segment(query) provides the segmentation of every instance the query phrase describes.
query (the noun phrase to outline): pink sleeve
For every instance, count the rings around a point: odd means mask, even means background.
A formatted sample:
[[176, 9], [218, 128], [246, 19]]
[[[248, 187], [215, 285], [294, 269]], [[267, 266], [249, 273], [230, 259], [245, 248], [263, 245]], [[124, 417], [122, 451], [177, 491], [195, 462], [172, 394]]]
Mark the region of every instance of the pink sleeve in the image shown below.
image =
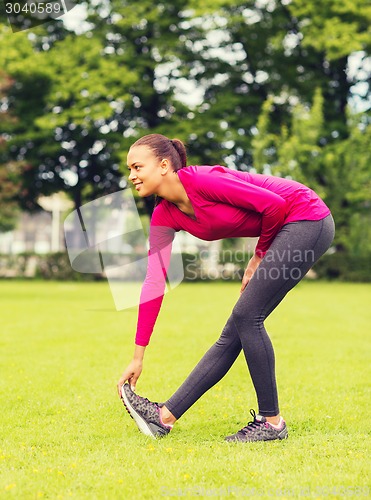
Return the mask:
[[172, 244], [175, 233], [174, 229], [165, 225], [166, 220], [162, 213], [160, 206], [155, 209], [151, 220], [149, 240], [150, 248], [148, 254], [148, 259], [146, 276], [142, 286], [139, 308], [136, 337], [134, 342], [138, 345], [144, 346], [148, 345], [151, 335], [161, 307], [166, 284], [166, 275], [171, 256]]
[[224, 170], [216, 168], [210, 173], [204, 173], [196, 175], [199, 182], [199, 190], [210, 199], [259, 213], [262, 217], [261, 233], [256, 248], [255, 252], [259, 257], [264, 257], [274, 238], [283, 225], [286, 212], [286, 201], [280, 196], [271, 191], [253, 184], [230, 174]]

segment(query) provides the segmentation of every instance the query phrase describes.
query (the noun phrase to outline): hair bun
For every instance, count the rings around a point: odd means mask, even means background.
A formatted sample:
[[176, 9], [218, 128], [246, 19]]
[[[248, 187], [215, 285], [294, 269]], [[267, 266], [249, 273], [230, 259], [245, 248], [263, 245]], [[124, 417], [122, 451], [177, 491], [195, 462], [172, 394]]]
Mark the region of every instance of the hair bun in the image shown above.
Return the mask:
[[161, 161], [164, 157], [170, 159], [172, 166], [175, 171], [187, 166], [187, 155], [185, 146], [182, 141], [176, 138], [172, 139], [160, 134], [148, 134], [138, 139], [131, 147], [132, 148], [139, 146], [145, 146], [151, 149], [157, 159]]
[[181, 161], [181, 168], [183, 168], [187, 166], [187, 158], [186, 149], [184, 143], [180, 140], [176, 138], [170, 140], [173, 146], [176, 150], [180, 157]]

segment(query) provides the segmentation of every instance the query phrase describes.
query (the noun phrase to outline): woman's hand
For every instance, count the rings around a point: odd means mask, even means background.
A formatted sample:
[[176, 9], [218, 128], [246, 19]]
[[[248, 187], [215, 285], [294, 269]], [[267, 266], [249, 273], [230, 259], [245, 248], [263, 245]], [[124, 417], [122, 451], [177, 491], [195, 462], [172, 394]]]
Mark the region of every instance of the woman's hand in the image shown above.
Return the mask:
[[242, 279], [242, 283], [240, 293], [242, 293], [251, 279], [253, 275], [258, 267], [262, 259], [255, 254], [254, 254], [252, 258], [250, 260], [244, 273], [244, 275]]
[[117, 385], [118, 393], [121, 398], [121, 389], [124, 383], [127, 381], [129, 382], [132, 390], [135, 390], [136, 383], [142, 371], [143, 365], [143, 361], [140, 359], [133, 359], [123, 373]]
[[146, 347], [144, 346], [136, 345], [135, 348], [133, 359], [123, 373], [117, 385], [118, 393], [121, 398], [121, 389], [124, 383], [127, 381], [129, 382], [132, 390], [135, 391], [136, 383], [142, 371], [143, 365], [143, 360]]

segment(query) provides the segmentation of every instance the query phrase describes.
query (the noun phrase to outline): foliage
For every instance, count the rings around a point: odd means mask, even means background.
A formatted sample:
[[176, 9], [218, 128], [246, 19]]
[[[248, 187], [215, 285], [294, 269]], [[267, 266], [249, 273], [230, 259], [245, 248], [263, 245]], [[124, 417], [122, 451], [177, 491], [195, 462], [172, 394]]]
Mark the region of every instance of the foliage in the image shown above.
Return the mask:
[[12, 162], [5, 165], [0, 165], [0, 233], [9, 231], [13, 229], [18, 221], [19, 211], [19, 206], [16, 200], [16, 196], [21, 185], [21, 176], [22, 170], [19, 164]]
[[[367, 220], [365, 168], [367, 152], [363, 158], [359, 151], [366, 151], [368, 132], [352, 122], [364, 123], [366, 113], [355, 119], [346, 109], [356, 96], [361, 111], [366, 106], [368, 85], [363, 71], [350, 71], [350, 56], [356, 52], [361, 66], [371, 46], [369, 32], [371, 9], [360, 0], [291, 1], [259, 0], [223, 0], [199, 2], [192, 0], [167, 0], [161, 3], [112, 0], [108, 2], [87, 1], [88, 23], [80, 33], [71, 33], [59, 21], [14, 35], [6, 26], [0, 26], [0, 63], [10, 84], [5, 88], [0, 114], [13, 117], [2, 128], [1, 140], [5, 146], [0, 153], [0, 166], [18, 163], [26, 165], [18, 198], [24, 208], [36, 208], [38, 196], [64, 190], [73, 198], [76, 206], [124, 186], [126, 152], [134, 139], [145, 133], [156, 132], [183, 139], [189, 145], [189, 164], [223, 164], [243, 170], [255, 169], [291, 176], [310, 185], [332, 205], [338, 224], [338, 248], [345, 248], [354, 228]], [[141, 213], [152, 211], [153, 200], [137, 198]]]
[[301, 24], [303, 36], [303, 47], [314, 47], [318, 52], [322, 50], [330, 61], [347, 57], [349, 53], [370, 49], [371, 43], [371, 6], [362, 0], [315, 0], [308, 2], [301, 0], [295, 0], [288, 3], [288, 8], [293, 15], [297, 16]]
[[[337, 252], [324, 256], [315, 264], [314, 269], [315, 272], [320, 279], [324, 278], [328, 280], [333, 280], [353, 282], [371, 282], [371, 268], [370, 249], [367, 254], [364, 250], [359, 256], [354, 252]], [[364, 227], [368, 234], [368, 245], [370, 242], [370, 233], [369, 226]], [[356, 236], [358, 236], [360, 232], [357, 232]]]
[[[290, 115], [295, 104], [309, 105], [313, 100], [315, 88], [320, 89], [326, 104], [324, 111], [324, 124], [321, 141], [333, 141], [333, 134], [340, 139], [347, 136], [346, 107], [355, 78], [347, 71], [348, 57], [353, 50], [369, 50], [369, 40], [366, 35], [369, 24], [369, 8], [355, 9], [349, 1], [335, 2], [329, 0], [307, 4], [303, 2], [245, 1], [236, 3], [226, 0], [216, 3], [213, 13], [211, 3], [207, 1], [207, 12], [203, 15], [201, 6], [195, 7], [198, 17], [191, 21], [191, 25], [204, 24], [204, 33], [200, 32], [198, 38], [187, 40], [187, 45], [191, 46], [198, 64], [198, 70], [193, 78], [199, 85], [205, 87], [204, 98], [193, 121], [192, 147], [205, 157], [205, 162], [220, 163], [220, 156], [231, 166], [243, 169], [250, 168], [253, 163], [251, 155], [251, 141], [254, 136], [256, 123], [264, 102], [271, 96], [275, 104], [272, 123], [276, 132], [283, 126], [291, 122]], [[345, 45], [341, 37], [331, 38], [332, 48], [327, 50], [328, 45], [318, 44], [318, 30], [324, 26], [333, 25], [336, 14], [340, 10], [345, 11], [336, 21], [338, 32], [341, 25], [344, 33], [352, 32], [353, 43]], [[184, 71], [192, 64], [185, 60]]]
[[[129, 95], [122, 90], [122, 84], [131, 85], [135, 83], [135, 77], [111, 57], [101, 57], [104, 47], [98, 39], [91, 39], [87, 36], [78, 37], [71, 34], [62, 41], [57, 41], [52, 49], [42, 52], [33, 49], [31, 41], [22, 34], [17, 34], [24, 53], [23, 62], [11, 57], [11, 50], [3, 52], [2, 62], [16, 83], [8, 92], [8, 106], [11, 113], [18, 118], [17, 123], [9, 126], [8, 152], [28, 163], [29, 167], [24, 178], [23, 205], [31, 208], [35, 206], [39, 194], [49, 194], [62, 189], [71, 195], [78, 207], [83, 202], [118, 189], [122, 176], [119, 165], [119, 149], [121, 144], [111, 136], [111, 143], [107, 142], [107, 133], [111, 131], [106, 122], [115, 115], [115, 108], [123, 106]], [[1, 41], [3, 46], [11, 46], [14, 35], [4, 29]]]
[[258, 120], [258, 131], [253, 141], [255, 165], [259, 171], [268, 170], [274, 174], [292, 178], [309, 186], [322, 196], [332, 211], [336, 224], [336, 248], [354, 257], [371, 256], [370, 233], [371, 179], [369, 174], [371, 130], [365, 113], [357, 114], [348, 113], [348, 138], [331, 143], [321, 142], [322, 132], [324, 125], [324, 101], [319, 88], [315, 93], [312, 108], [298, 104], [293, 110], [291, 127], [283, 126], [280, 134], [275, 134], [272, 113], [272, 98], [268, 98], [262, 108], [262, 112]]
[[[0, 233], [12, 230], [15, 226], [19, 215], [19, 207], [16, 198], [18, 192], [21, 184], [21, 176], [23, 169], [20, 162], [12, 161], [6, 164], [0, 164]], [[13, 83], [9, 76], [0, 71], [0, 103], [9, 88]], [[2, 122], [4, 125], [9, 124], [14, 122], [14, 118], [6, 112], [2, 112]], [[0, 156], [6, 147], [5, 139], [0, 136]]]
[[371, 184], [370, 169], [371, 153], [370, 149], [371, 137], [371, 127], [367, 123], [365, 114], [357, 116], [349, 116], [349, 128], [350, 134], [347, 139], [336, 144], [327, 145], [320, 158], [320, 171], [326, 185], [326, 201], [333, 210], [337, 228], [338, 249], [356, 257], [371, 256], [371, 236], [370, 232], [371, 222]]

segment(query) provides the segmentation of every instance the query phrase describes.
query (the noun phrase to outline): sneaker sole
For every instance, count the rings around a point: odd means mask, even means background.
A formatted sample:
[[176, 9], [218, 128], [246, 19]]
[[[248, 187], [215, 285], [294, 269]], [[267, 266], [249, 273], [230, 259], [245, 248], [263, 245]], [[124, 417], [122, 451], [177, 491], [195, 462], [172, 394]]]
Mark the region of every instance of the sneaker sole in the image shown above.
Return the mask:
[[131, 405], [122, 387], [121, 393], [124, 404], [131, 417], [133, 418], [140, 431], [147, 436], [149, 436], [155, 439], [156, 437], [153, 433], [150, 428], [146, 422], [135, 410]]
[[288, 439], [288, 432], [286, 427], [278, 434], [278, 438], [279, 440]]

